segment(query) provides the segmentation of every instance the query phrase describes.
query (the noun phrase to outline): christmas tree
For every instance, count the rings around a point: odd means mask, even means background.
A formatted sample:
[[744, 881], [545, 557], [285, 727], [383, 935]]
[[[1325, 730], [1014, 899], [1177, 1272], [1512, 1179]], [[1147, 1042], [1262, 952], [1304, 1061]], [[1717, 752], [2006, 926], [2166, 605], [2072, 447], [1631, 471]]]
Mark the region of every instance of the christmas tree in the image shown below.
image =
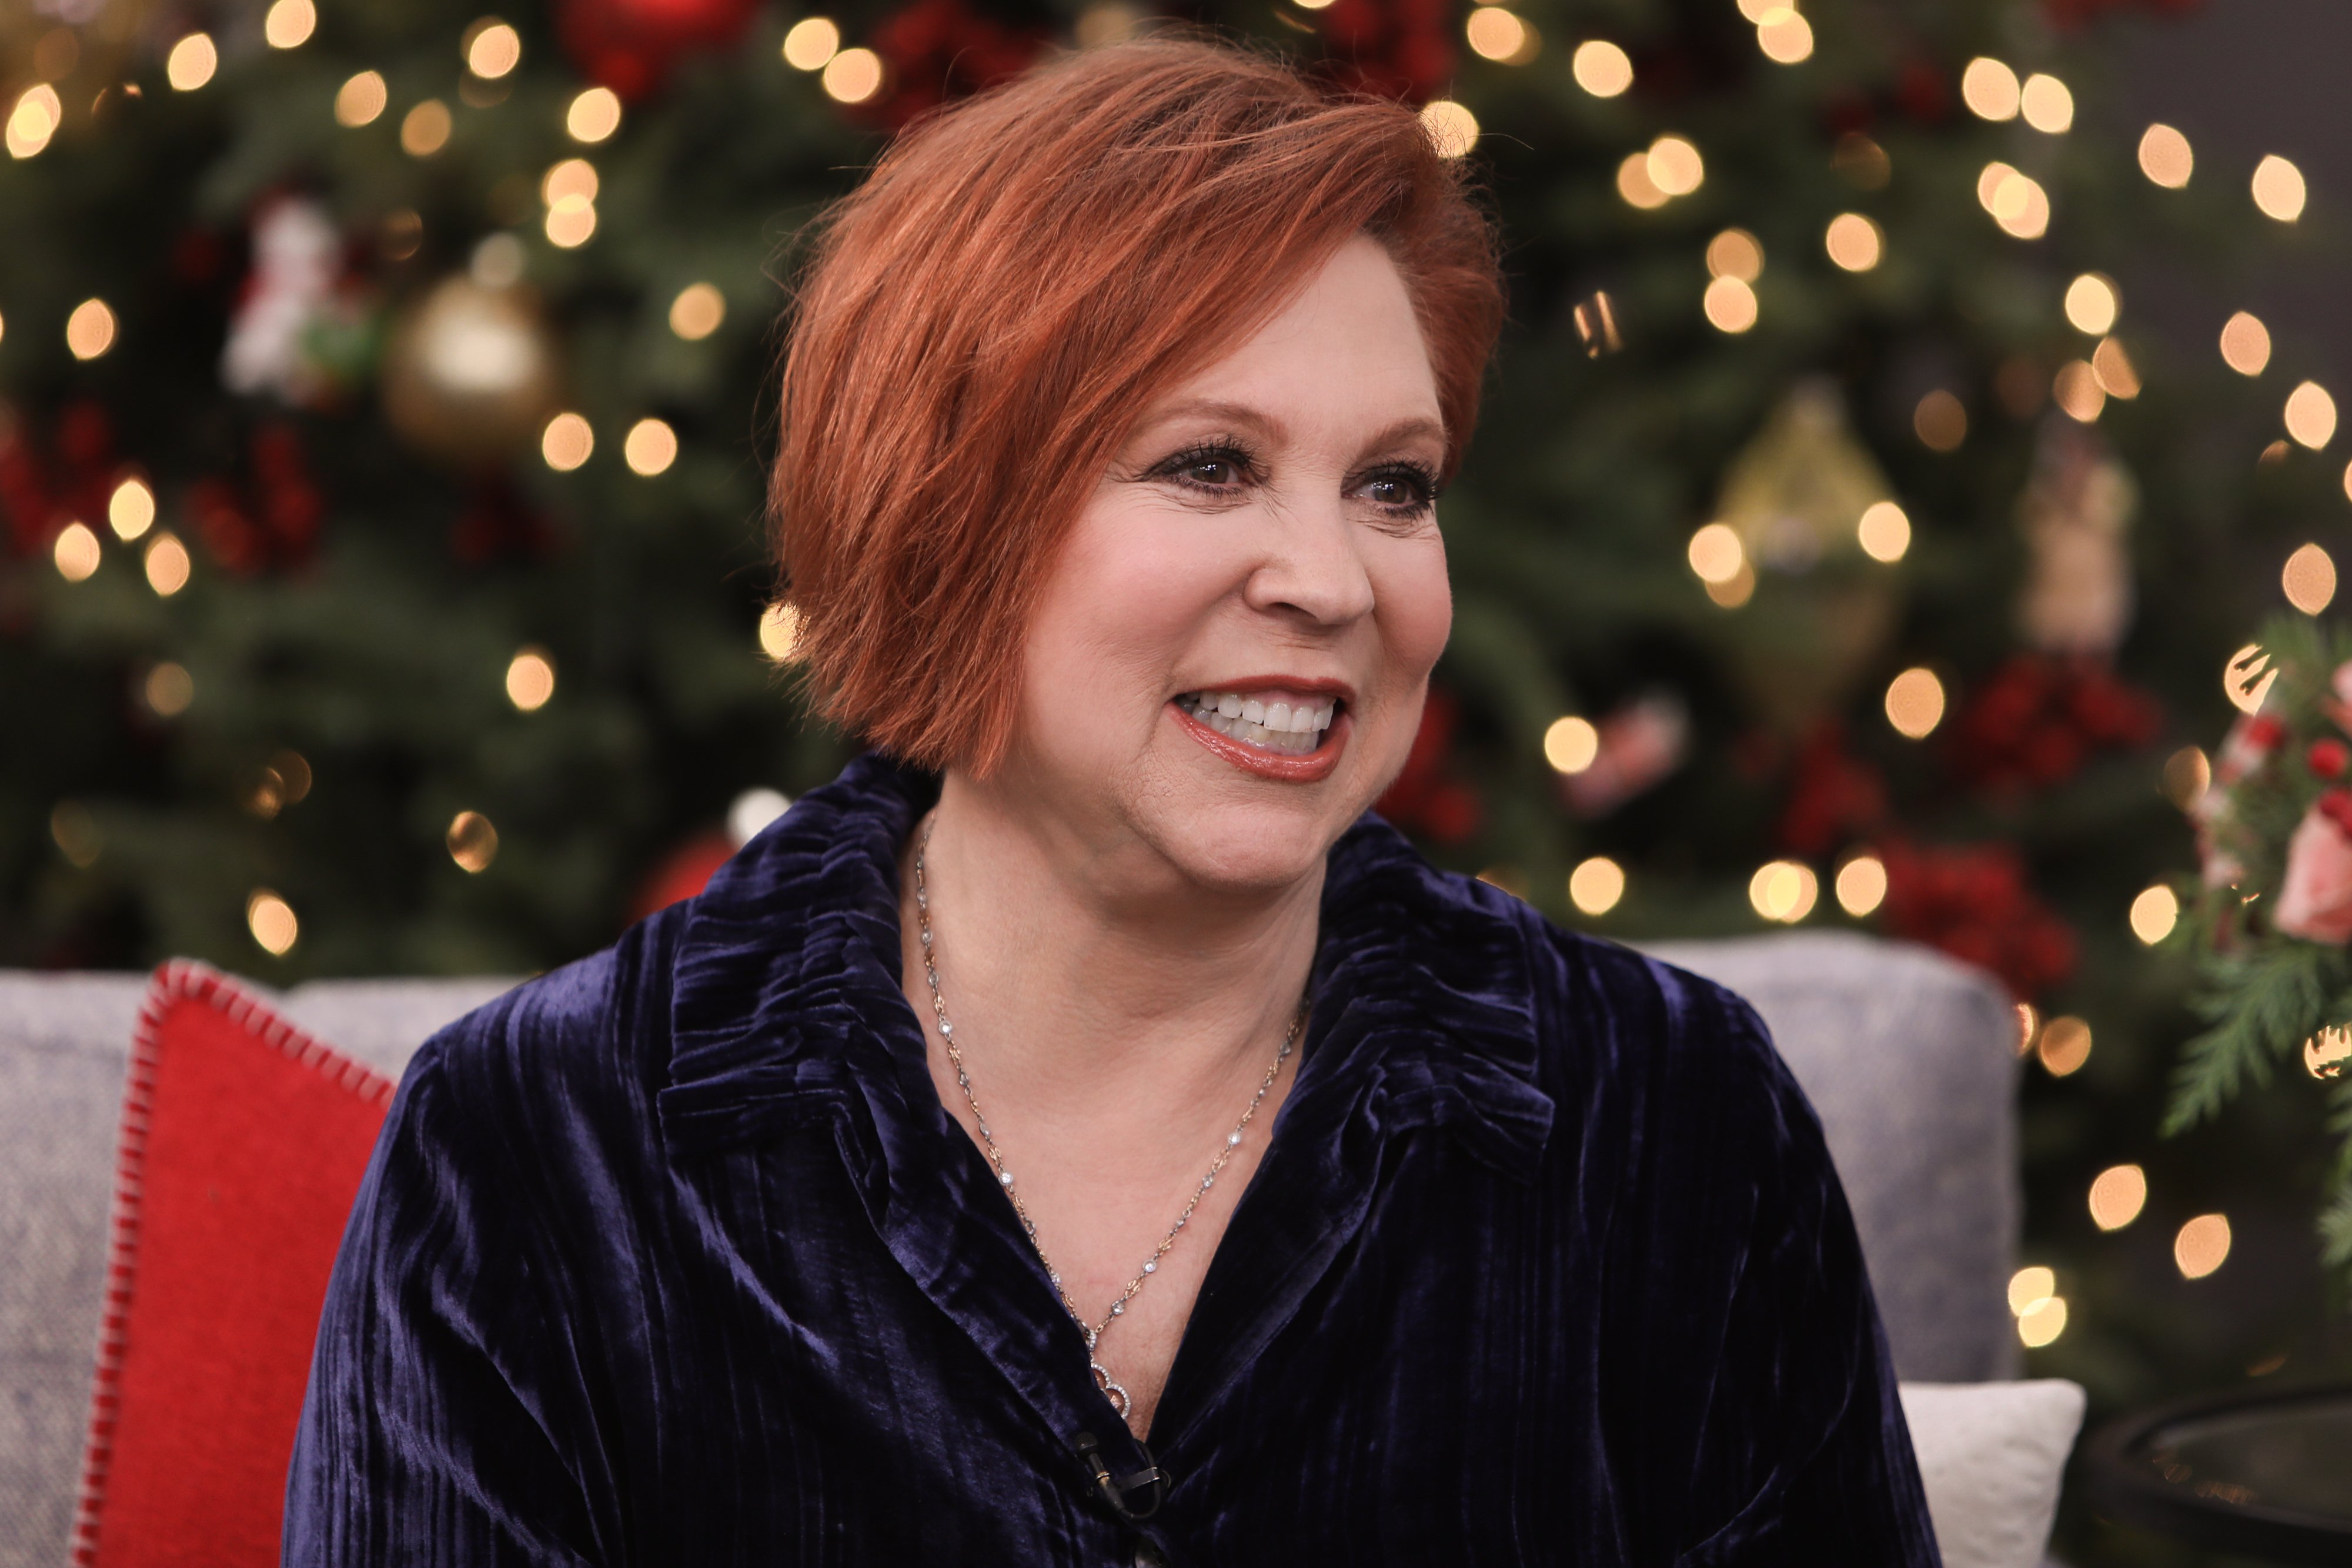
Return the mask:
[[[2196, 863], [2189, 821], [2231, 707], [2221, 669], [2283, 596], [2281, 565], [2344, 505], [2320, 370], [2230, 299], [2248, 256], [2320, 243], [2294, 166], [2211, 167], [2177, 129], [2121, 121], [2101, 67], [2098, 1], [1286, 0], [1183, 16], [1318, 63], [1342, 83], [1421, 103], [1433, 136], [1480, 162], [1507, 242], [1513, 312], [1468, 466], [1444, 503], [1457, 624], [1412, 764], [1382, 805], [1443, 862], [1487, 875], [1568, 923], [1622, 938], [1840, 925], [1934, 945], [1998, 974], [2021, 1004], [2032, 1278], [2017, 1301], [2032, 1366], [2085, 1381], [2102, 1409], [2330, 1354], [2307, 1202], [2325, 1148], [2321, 1100], [2286, 1081], [2172, 1140], [2158, 1136], [2175, 1052], [2195, 1030], [2167, 879]], [[0, 25], [9, 155], [0, 177], [0, 694], [15, 740], [0, 770], [0, 962], [105, 967], [192, 954], [277, 984], [324, 973], [530, 972], [584, 953], [698, 878], [792, 794], [832, 775], [849, 743], [799, 720], [784, 674], [793, 631], [761, 538], [765, 397], [799, 230], [899, 125], [1040, 57], [1154, 26], [1140, 4], [864, 0], [818, 16], [727, 0], [563, 0], [494, 16], [433, 0], [283, 0], [189, 16], [129, 0], [59, 0]], [[2136, 301], [2153, 269], [2193, 276], [2211, 319], [2160, 331]], [[2334, 563], [2303, 559], [2301, 612], [2326, 607]], [[2084, 1521], [2072, 1542], [2085, 1562], [2112, 1548]]]

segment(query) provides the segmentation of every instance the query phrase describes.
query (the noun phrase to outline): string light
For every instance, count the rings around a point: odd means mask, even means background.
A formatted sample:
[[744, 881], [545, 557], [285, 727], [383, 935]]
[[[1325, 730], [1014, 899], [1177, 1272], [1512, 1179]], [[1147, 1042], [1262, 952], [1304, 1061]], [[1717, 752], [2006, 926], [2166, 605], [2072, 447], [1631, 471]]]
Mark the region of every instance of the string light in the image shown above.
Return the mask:
[[821, 78], [822, 88], [830, 98], [845, 104], [857, 104], [870, 99], [878, 92], [884, 77], [881, 57], [870, 48], [854, 47], [837, 52], [824, 67]]
[[170, 597], [184, 590], [190, 579], [193, 563], [186, 547], [169, 530], [157, 531], [143, 554], [143, 572], [151, 589], [161, 597]]
[[1744, 229], [1733, 228], [1723, 231], [1711, 240], [1704, 256], [1711, 277], [1730, 277], [1751, 285], [1759, 277], [1764, 266], [1764, 254], [1759, 240]]
[[439, 152], [448, 141], [453, 127], [453, 120], [448, 105], [436, 99], [428, 99], [417, 104], [404, 117], [400, 131], [400, 141], [404, 151], [419, 159], [429, 157]]
[[1633, 81], [1633, 69], [1629, 57], [1620, 46], [1607, 40], [1591, 39], [1579, 46], [1571, 58], [1571, 74], [1578, 86], [1592, 96], [1604, 99], [1617, 97], [1627, 90]]
[[782, 41], [782, 57], [790, 67], [806, 72], [820, 71], [838, 53], [841, 46], [841, 35], [838, 26], [827, 16], [816, 16], [802, 19], [787, 31]]
[[1980, 57], [1971, 59], [1962, 73], [1961, 92], [1963, 102], [1972, 113], [1988, 121], [2000, 122], [2015, 119], [2020, 112], [2021, 89], [2014, 71], [2004, 63], [1990, 57]]
[[1438, 99], [1423, 106], [1420, 112], [1420, 120], [1425, 133], [1440, 156], [1446, 159], [1457, 159], [1469, 153], [1479, 135], [1479, 127], [1475, 116], [1468, 108], [1453, 99]]
[[246, 913], [248, 929], [257, 944], [272, 956], [283, 957], [296, 944], [299, 934], [299, 924], [295, 913], [284, 898], [268, 888], [257, 888], [248, 897]]
[[740, 848], [788, 811], [793, 802], [780, 791], [766, 787], [755, 787], [739, 794], [730, 807], [727, 819], [730, 840]]
[[2063, 133], [2071, 129], [2075, 107], [2071, 92], [2060, 78], [2045, 73], [2037, 73], [2025, 79], [2020, 93], [2020, 110], [2026, 123], [2038, 131], [2053, 135]]
[[178, 663], [167, 661], [155, 664], [148, 674], [142, 686], [142, 695], [150, 709], [160, 717], [177, 717], [191, 706], [194, 694], [194, 684], [189, 672]]
[[601, 185], [595, 168], [587, 160], [576, 157], [562, 161], [551, 166], [541, 181], [541, 196], [547, 208], [543, 227], [549, 241], [561, 248], [574, 248], [585, 243], [595, 232], [597, 218], [593, 204]]
[[1696, 147], [1685, 137], [1670, 134], [1657, 137], [1645, 155], [1646, 168], [1652, 183], [1668, 197], [1685, 196], [1696, 191], [1705, 180], [1704, 162]]
[[1954, 393], [1939, 387], [1925, 394], [1914, 410], [1914, 430], [1919, 440], [1932, 451], [1948, 454], [1958, 449], [1965, 441], [1969, 422], [1964, 406]]
[[2042, 1348], [2054, 1342], [2064, 1332], [2068, 1320], [2068, 1305], [2063, 1297], [2053, 1295], [2017, 1320], [2017, 1329], [2021, 1343], [2028, 1348]]
[[338, 123], [348, 128], [356, 128], [371, 123], [382, 115], [388, 104], [388, 90], [383, 78], [377, 71], [368, 70], [354, 74], [341, 86], [334, 99], [333, 113]]
[[2314, 1078], [2326, 1081], [2340, 1078], [2352, 1064], [2352, 1030], [2339, 1025], [2332, 1025], [2321, 1029], [2304, 1043], [2304, 1056], [2307, 1072]]
[[143, 481], [134, 476], [123, 479], [111, 493], [109, 503], [109, 521], [113, 532], [124, 542], [133, 541], [145, 534], [156, 518], [157, 507], [153, 492]]
[[2299, 444], [2314, 451], [2325, 447], [2332, 438], [2336, 425], [2336, 409], [2331, 395], [2316, 382], [2308, 381], [2300, 383], [2287, 399], [2283, 414], [2287, 434]]
[[2063, 364], [2053, 380], [2053, 398], [2061, 410], [2078, 422], [2085, 423], [2095, 422], [2103, 411], [2106, 394], [2093, 366], [2080, 359]]
[[2138, 375], [2120, 340], [2111, 336], [2102, 340], [2094, 351], [2090, 364], [2098, 387], [2108, 395], [2126, 401], [2137, 397], [2142, 389]]
[[2143, 945], [2153, 946], [2169, 936], [2177, 925], [2179, 915], [2179, 900], [2170, 888], [2161, 885], [2153, 885], [2142, 891], [2134, 900], [2128, 911], [2128, 923], [2134, 935]]
[[1655, 185], [1650, 175], [1648, 157], [1645, 153], [1638, 152], [1628, 155], [1620, 164], [1616, 183], [1620, 196], [1631, 205], [1641, 210], [1654, 210], [1665, 204], [1670, 198]]
[[490, 820], [479, 811], [462, 810], [454, 817], [445, 835], [445, 844], [453, 861], [468, 874], [478, 874], [487, 870], [495, 859], [499, 846], [499, 835]]
[[2067, 319], [2076, 329], [2095, 338], [2110, 332], [2119, 314], [2120, 299], [2112, 280], [2097, 273], [2087, 273], [2075, 277], [2064, 295], [2063, 308]]
[[2145, 1170], [2136, 1164], [2114, 1166], [2101, 1172], [2095, 1179], [2088, 1191], [2088, 1210], [2101, 1231], [2114, 1231], [2128, 1226], [2143, 1212], [2148, 1191]]
[[1765, 11], [1757, 23], [1757, 39], [1759, 49], [1769, 59], [1780, 65], [1795, 65], [1806, 59], [1814, 52], [1815, 41], [1811, 26], [1798, 11], [1785, 5]]
[[2307, 201], [2307, 190], [2304, 176], [2295, 164], [2282, 156], [2272, 153], [2259, 162], [2252, 180], [2252, 190], [2256, 207], [2267, 216], [2284, 224], [2298, 220]]
[[1874, 222], [1862, 214], [1847, 213], [1834, 217], [1825, 230], [1824, 243], [1827, 255], [1836, 266], [1850, 272], [1863, 272], [1876, 267], [1884, 254], [1884, 234]]
[[680, 445], [671, 425], [659, 418], [648, 417], [640, 420], [632, 426], [625, 439], [623, 453], [625, 463], [635, 474], [646, 477], [656, 476], [667, 471], [676, 460]]
[[16, 99], [6, 122], [5, 141], [10, 156], [21, 161], [37, 155], [47, 147], [62, 120], [62, 104], [53, 86], [42, 82], [25, 90]]
[[1783, 924], [1795, 924], [1803, 920], [1813, 909], [1818, 896], [1818, 881], [1811, 868], [1799, 862], [1782, 860], [1767, 862], [1752, 876], [1748, 892], [1752, 907], [1763, 918]]
[[1864, 853], [1851, 858], [1840, 869], [1832, 884], [1839, 905], [1851, 916], [1860, 919], [1873, 914], [1882, 904], [1888, 889], [1888, 877], [1883, 862], [1874, 855]]
[[1866, 555], [1882, 563], [1892, 564], [1900, 560], [1907, 551], [1912, 538], [1912, 526], [1903, 508], [1893, 500], [1881, 500], [1864, 510], [1857, 526], [1857, 539]]
[[96, 572], [102, 561], [102, 550], [97, 535], [85, 524], [78, 520], [69, 523], [58, 533], [53, 547], [53, 561], [60, 574], [68, 583], [85, 581]]
[[1945, 714], [1947, 700], [1945, 689], [1937, 675], [1923, 666], [1902, 671], [1890, 684], [1884, 699], [1884, 709], [1890, 724], [1901, 736], [1913, 740], [1924, 739], [1938, 727]]
[[2189, 183], [2194, 165], [2193, 151], [2186, 136], [2176, 128], [2161, 123], [2153, 123], [2145, 131], [2137, 148], [2138, 163], [2145, 175], [2154, 183], [2166, 189], [2181, 189]]
[[1577, 716], [1567, 716], [1555, 720], [1546, 730], [1542, 742], [1542, 749], [1547, 761], [1555, 770], [1564, 775], [1578, 774], [1590, 768], [1599, 754], [1599, 737], [1597, 727], [1587, 719]]
[[1703, 295], [1703, 308], [1706, 319], [1718, 329], [1729, 334], [1745, 333], [1756, 324], [1759, 315], [1759, 300], [1750, 284], [1735, 277], [1719, 277], [1711, 281]]
[[467, 68], [475, 76], [485, 80], [498, 79], [512, 72], [520, 62], [522, 48], [520, 34], [512, 26], [494, 17], [483, 17], [467, 29], [462, 47]]
[[2041, 1030], [2035, 1050], [2040, 1061], [2053, 1077], [2066, 1077], [2080, 1070], [2087, 1061], [2093, 1048], [2093, 1033], [2087, 1022], [2079, 1017], [2064, 1015], [2048, 1019]]
[[1626, 886], [1627, 877], [1621, 864], [1606, 856], [1593, 856], [1580, 862], [1570, 873], [1567, 886], [1570, 902], [1580, 913], [1591, 917], [1605, 915], [1622, 900]]
[[2224, 325], [2220, 339], [2221, 352], [2229, 368], [2249, 378], [2259, 376], [2266, 367], [2272, 353], [2272, 340], [2264, 324], [2252, 313], [2241, 310], [2232, 315]]
[[2166, 797], [2177, 809], [2186, 812], [2194, 809], [2210, 785], [2211, 770], [2210, 759], [2200, 747], [2190, 746], [2180, 748], [2168, 758], [2161, 774], [2161, 788]]
[[672, 331], [682, 340], [695, 341], [709, 338], [723, 321], [726, 309], [725, 297], [717, 287], [708, 282], [698, 282], [686, 287], [673, 300], [668, 315], [668, 323]]
[[2053, 1298], [2057, 1291], [2054, 1271], [2046, 1266], [2027, 1266], [2015, 1271], [2007, 1288], [2006, 1300], [2012, 1315], [2021, 1317]]
[[551, 469], [559, 472], [572, 472], [583, 466], [593, 454], [594, 444], [593, 428], [583, 415], [572, 411], [553, 415], [542, 431], [541, 448], [543, 460]]
[[105, 354], [114, 344], [117, 334], [117, 319], [109, 306], [101, 298], [92, 298], [83, 301], [70, 313], [66, 325], [65, 337], [68, 350], [77, 360], [89, 361]]
[[2288, 557], [2282, 572], [2282, 587], [2290, 605], [2303, 613], [2315, 617], [2326, 609], [2336, 594], [2338, 574], [2329, 553], [2315, 541], [2301, 546]]
[[1510, 65], [1523, 65], [1536, 57], [1540, 41], [1533, 26], [1513, 13], [1498, 5], [1482, 5], [1473, 11], [1465, 23], [1466, 38], [1474, 52], [1489, 60]]
[[1746, 553], [1738, 534], [1728, 526], [1719, 521], [1706, 524], [1694, 533], [1686, 549], [1690, 568], [1704, 582], [1719, 585], [1732, 581], [1746, 568]]
[[313, 0], [277, 0], [264, 16], [264, 39], [269, 47], [282, 50], [292, 49], [308, 41], [315, 30], [317, 15]]
[[515, 708], [523, 713], [536, 712], [546, 706], [556, 690], [556, 673], [549, 651], [536, 645], [527, 645], [514, 653], [506, 671], [503, 683], [506, 695]]
[[2232, 1239], [2230, 1224], [2224, 1214], [2213, 1213], [2196, 1217], [2184, 1224], [2177, 1234], [2173, 1249], [2177, 1267], [2184, 1279], [2194, 1280], [2210, 1276], [2222, 1266], [2230, 1252]]
[[2252, 715], [2259, 710], [2278, 674], [2266, 651], [2258, 644], [2251, 643], [2241, 648], [2225, 662], [2222, 678], [2223, 693], [2240, 712]]
[[567, 109], [565, 122], [567, 133], [575, 141], [587, 144], [600, 143], [617, 132], [623, 115], [621, 100], [612, 89], [601, 86], [585, 89], [573, 98]]
[[2038, 1040], [2040, 1026], [2039, 1014], [2030, 1003], [2019, 1002], [2013, 1005], [2013, 1014], [2018, 1026], [2015, 1046], [2015, 1054], [2021, 1058], [2031, 1053]]
[[2039, 183], [2002, 162], [1989, 162], [1979, 175], [1978, 192], [1979, 203], [2005, 233], [2021, 239], [2038, 239], [2045, 234], [2051, 215], [2047, 194]]
[[218, 65], [217, 49], [208, 34], [194, 31], [177, 41], [168, 54], [165, 65], [166, 80], [176, 91], [189, 92], [201, 89], [213, 78]]
[[782, 664], [791, 662], [795, 654], [800, 635], [801, 617], [796, 606], [782, 602], [769, 605], [762, 612], [758, 626], [758, 641], [763, 653], [772, 663]]

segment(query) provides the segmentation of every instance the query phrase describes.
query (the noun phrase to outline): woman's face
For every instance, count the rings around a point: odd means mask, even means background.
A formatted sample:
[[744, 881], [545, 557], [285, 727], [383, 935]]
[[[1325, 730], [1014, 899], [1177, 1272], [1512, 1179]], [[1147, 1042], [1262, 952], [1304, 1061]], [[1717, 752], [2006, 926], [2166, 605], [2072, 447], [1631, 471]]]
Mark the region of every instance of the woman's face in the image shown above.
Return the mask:
[[1419, 722], [1429, 674], [1449, 635], [1452, 603], [1433, 489], [1446, 448], [1433, 375], [1401, 274], [1375, 242], [1360, 236], [1345, 244], [1284, 310], [1228, 355], [1169, 392], [1143, 416], [1102, 477], [1054, 566], [1026, 640], [1021, 705], [1004, 772], [990, 781], [1087, 855], [1147, 851], [1186, 881], [1237, 893], [1275, 888], [1315, 872], [1330, 845], [1398, 773]]

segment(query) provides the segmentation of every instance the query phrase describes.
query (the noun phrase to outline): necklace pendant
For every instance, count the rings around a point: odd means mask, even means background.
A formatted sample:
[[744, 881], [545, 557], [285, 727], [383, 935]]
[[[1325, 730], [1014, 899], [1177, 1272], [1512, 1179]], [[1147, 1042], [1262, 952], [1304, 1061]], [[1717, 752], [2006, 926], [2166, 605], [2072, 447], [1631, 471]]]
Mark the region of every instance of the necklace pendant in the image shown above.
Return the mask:
[[1098, 1386], [1112, 1405], [1117, 1414], [1124, 1420], [1129, 1414], [1131, 1405], [1130, 1397], [1122, 1385], [1113, 1379], [1106, 1368], [1089, 1355], [1089, 1369]]

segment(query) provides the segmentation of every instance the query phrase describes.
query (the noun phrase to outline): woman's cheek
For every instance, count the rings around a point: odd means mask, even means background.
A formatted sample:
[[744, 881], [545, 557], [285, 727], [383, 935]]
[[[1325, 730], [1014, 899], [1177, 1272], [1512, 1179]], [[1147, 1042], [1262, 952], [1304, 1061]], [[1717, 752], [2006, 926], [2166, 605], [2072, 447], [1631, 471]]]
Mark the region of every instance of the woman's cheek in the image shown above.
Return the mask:
[[1374, 597], [1388, 669], [1382, 674], [1401, 688], [1417, 688], [1433, 668], [1451, 634], [1452, 600], [1443, 538], [1433, 525], [1424, 534], [1391, 542], [1374, 582]]

